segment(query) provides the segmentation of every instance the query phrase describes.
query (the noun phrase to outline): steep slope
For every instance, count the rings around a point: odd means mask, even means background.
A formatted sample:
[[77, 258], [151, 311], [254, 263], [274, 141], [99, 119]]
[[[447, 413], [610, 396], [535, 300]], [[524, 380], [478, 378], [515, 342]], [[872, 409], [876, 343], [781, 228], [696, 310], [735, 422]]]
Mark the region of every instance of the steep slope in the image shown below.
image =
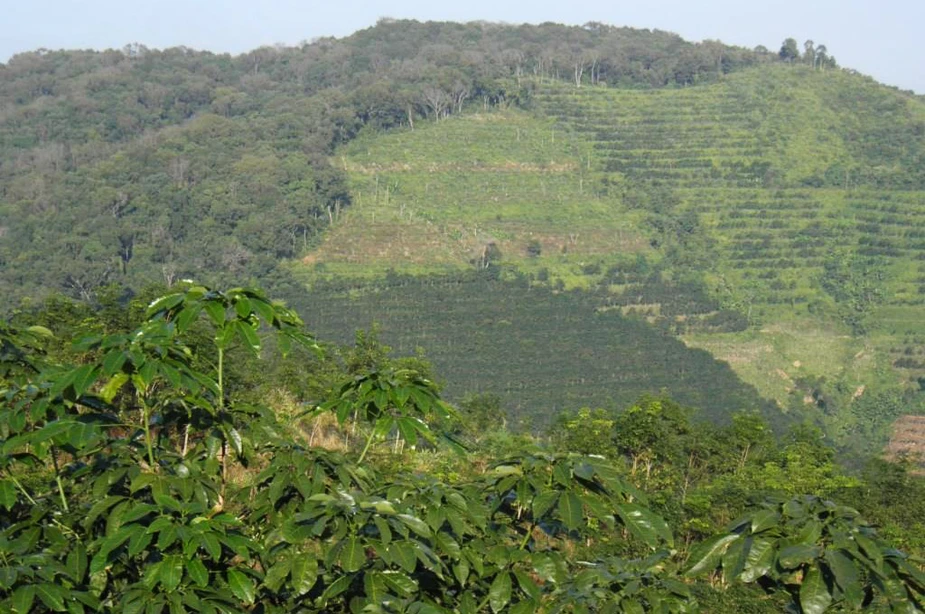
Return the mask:
[[[535, 113], [478, 111], [394, 133], [363, 137], [337, 153], [336, 164], [347, 173], [355, 205], [333, 225], [320, 247], [294, 268], [306, 282], [343, 277], [376, 279], [389, 269], [410, 273], [445, 273], [484, 266], [486, 253], [499, 262], [558, 286], [607, 290], [597, 298], [597, 310], [618, 309], [682, 334], [687, 343], [710, 350], [765, 395], [785, 407], [804, 408], [850, 438], [860, 397], [898, 386], [914, 391], [925, 370], [919, 333], [925, 300], [919, 220], [925, 205], [921, 171], [923, 111], [922, 101], [843, 71], [814, 71], [797, 66], [767, 67], [736, 73], [716, 83], [680, 89], [628, 90], [539, 81], [528, 87], [528, 100]], [[892, 406], [877, 418], [880, 424], [898, 409]]]

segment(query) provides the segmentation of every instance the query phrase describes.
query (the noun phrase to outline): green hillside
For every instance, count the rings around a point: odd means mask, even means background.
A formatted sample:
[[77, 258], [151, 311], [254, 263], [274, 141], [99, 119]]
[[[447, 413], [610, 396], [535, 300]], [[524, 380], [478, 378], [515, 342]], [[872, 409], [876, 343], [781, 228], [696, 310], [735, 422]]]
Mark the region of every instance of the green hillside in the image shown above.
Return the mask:
[[925, 208], [923, 166], [925, 107], [919, 100], [843, 71], [815, 71], [796, 66], [766, 66], [736, 73], [716, 83], [678, 89], [630, 90], [541, 81], [528, 86], [528, 111], [474, 109], [463, 115], [391, 133], [363, 135], [337, 152], [334, 163], [346, 173], [354, 205], [331, 226], [320, 245], [292, 268], [304, 283], [341, 278], [378, 279], [389, 270], [414, 274], [446, 274], [485, 266], [485, 255], [530, 276], [535, 284], [598, 290], [597, 309], [638, 315], [727, 361], [740, 376], [782, 406], [816, 411], [820, 394], [830, 399], [818, 418], [834, 429], [850, 430], [858, 397], [887, 389], [919, 390], [917, 381], [925, 372], [923, 339], [915, 334], [925, 312], [924, 243], [917, 222]]
[[[922, 333], [925, 234], [917, 226], [925, 211], [925, 103], [838, 67], [827, 53], [785, 54], [726, 46], [716, 42], [689, 43], [670, 33], [604, 26], [507, 26], [385, 20], [352, 36], [293, 47], [262, 48], [236, 57], [184, 49], [153, 50], [137, 45], [109, 52], [37, 52], [18, 55], [0, 69], [0, 289], [8, 298], [5, 313], [59, 292], [92, 304], [112, 284], [127, 296], [148, 285], [188, 278], [225, 285], [255, 281], [304, 305], [311, 289], [346, 282], [361, 296], [390, 283], [395, 274], [456, 278], [474, 271], [502, 280], [526, 279], [535, 289], [588, 291], [589, 308], [602, 315], [634, 317], [726, 361], [748, 384], [792, 414], [808, 413], [833, 432], [853, 429], [859, 406], [888, 392], [894, 396], [876, 420], [879, 430], [895, 414], [914, 409], [925, 378], [925, 337]], [[416, 346], [413, 321], [394, 329], [397, 346]], [[542, 373], [525, 370], [525, 383], [540, 381]], [[652, 372], [648, 388], [660, 388], [659, 374]], [[587, 387], [607, 386], [607, 379], [591, 379]], [[542, 364], [528, 352], [523, 364]]]
[[379, 329], [382, 341], [404, 356], [423, 350], [445, 382], [445, 395], [456, 402], [472, 392], [498, 395], [513, 427], [540, 433], [563, 411], [584, 407], [624, 407], [645, 394], [665, 393], [690, 407], [697, 408], [699, 417], [726, 424], [733, 412], [758, 411], [780, 432], [793, 421], [739, 380], [729, 368], [701, 350], [691, 350], [669, 333], [612, 312], [597, 312], [602, 296], [582, 291], [555, 293], [541, 287], [532, 287], [524, 277], [502, 282], [483, 272], [439, 278], [389, 276], [386, 281], [364, 286], [359, 290], [347, 283], [319, 284], [306, 300], [295, 305], [306, 315], [307, 324], [323, 338], [349, 344], [357, 327]]

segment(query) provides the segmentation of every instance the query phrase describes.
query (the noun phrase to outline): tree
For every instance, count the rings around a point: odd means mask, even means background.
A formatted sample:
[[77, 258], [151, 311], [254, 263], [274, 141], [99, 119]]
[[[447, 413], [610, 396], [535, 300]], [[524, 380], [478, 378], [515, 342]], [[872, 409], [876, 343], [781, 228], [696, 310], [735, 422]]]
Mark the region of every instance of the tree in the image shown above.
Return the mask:
[[783, 43], [778, 54], [781, 60], [791, 63], [800, 57], [797, 42], [794, 38], [787, 38]]
[[810, 40], [806, 40], [804, 43], [804, 48], [803, 61], [808, 64], [815, 69], [817, 56], [814, 41]]

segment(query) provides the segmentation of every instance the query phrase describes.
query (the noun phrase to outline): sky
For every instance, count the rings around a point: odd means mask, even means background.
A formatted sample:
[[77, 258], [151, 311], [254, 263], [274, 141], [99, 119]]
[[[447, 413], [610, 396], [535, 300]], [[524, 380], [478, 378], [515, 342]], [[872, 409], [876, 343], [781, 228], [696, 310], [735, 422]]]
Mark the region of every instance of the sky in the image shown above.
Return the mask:
[[240, 53], [264, 45], [281, 44], [292, 45], [321, 36], [343, 36], [373, 25], [381, 17], [461, 21], [481, 20], [513, 23], [539, 23], [547, 21], [579, 25], [592, 20], [618, 26], [668, 30], [692, 41], [712, 39], [747, 47], [762, 45], [776, 50], [786, 37], [823, 44], [842, 66], [852, 68], [887, 84], [925, 94], [925, 0], [814, 0], [794, 1], [716, 0], [500, 0], [464, 0], [460, 2], [436, 2], [432, 0], [391, 0], [384, 2], [353, 0], [163, 0], [145, 2], [121, 0], [0, 0], [0, 62], [6, 62], [15, 53], [37, 49], [118, 48], [137, 42], [156, 49], [181, 45], [218, 52]]

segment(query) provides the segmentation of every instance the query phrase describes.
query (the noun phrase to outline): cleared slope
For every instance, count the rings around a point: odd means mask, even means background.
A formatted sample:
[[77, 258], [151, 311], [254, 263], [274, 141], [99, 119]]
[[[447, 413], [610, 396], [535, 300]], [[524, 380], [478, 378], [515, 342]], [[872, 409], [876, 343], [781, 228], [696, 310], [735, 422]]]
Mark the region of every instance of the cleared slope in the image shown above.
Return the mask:
[[537, 119], [524, 112], [511, 110], [458, 116], [435, 123], [418, 123], [417, 129], [358, 139], [337, 156], [336, 163], [348, 172], [353, 204], [333, 225], [319, 248], [307, 256], [306, 264], [324, 263], [326, 272], [359, 277], [375, 276], [389, 268], [410, 273], [470, 269], [493, 243], [504, 259], [532, 271], [551, 266], [566, 277], [594, 257], [652, 252], [643, 233], [638, 230], [641, 217], [613, 199], [601, 198], [591, 186], [588, 151], [548, 120]]

